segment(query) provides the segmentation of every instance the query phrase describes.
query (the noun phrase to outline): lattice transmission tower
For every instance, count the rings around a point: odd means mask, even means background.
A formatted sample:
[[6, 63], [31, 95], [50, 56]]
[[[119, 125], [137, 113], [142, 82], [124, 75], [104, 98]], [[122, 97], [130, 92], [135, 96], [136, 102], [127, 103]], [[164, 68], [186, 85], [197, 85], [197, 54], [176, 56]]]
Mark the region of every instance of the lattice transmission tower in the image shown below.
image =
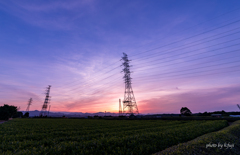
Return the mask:
[[45, 92], [46, 95], [43, 106], [42, 105], [42, 109], [40, 115], [45, 116], [47, 115], [47, 110], [48, 106], [50, 103], [50, 98], [52, 97], [49, 96], [50, 92], [51, 85], [49, 85], [46, 90], [46, 94]]
[[48, 116], [49, 114], [51, 105], [49, 105]]
[[127, 54], [123, 53], [123, 56], [121, 60], [123, 60], [122, 66], [124, 66], [124, 69], [121, 71], [124, 72], [124, 76], [125, 88], [123, 104], [123, 113], [128, 114], [139, 114], [139, 113], [136, 101], [134, 95], [131, 83], [131, 78], [130, 73], [131, 75], [130, 68], [129, 62], [132, 60], [129, 60]]
[[122, 114], [122, 108], [121, 103], [121, 99], [119, 99], [119, 116], [123, 115]]
[[30, 98], [28, 102], [28, 106], [27, 107], [26, 112], [29, 112], [29, 109], [32, 102], [32, 98]]

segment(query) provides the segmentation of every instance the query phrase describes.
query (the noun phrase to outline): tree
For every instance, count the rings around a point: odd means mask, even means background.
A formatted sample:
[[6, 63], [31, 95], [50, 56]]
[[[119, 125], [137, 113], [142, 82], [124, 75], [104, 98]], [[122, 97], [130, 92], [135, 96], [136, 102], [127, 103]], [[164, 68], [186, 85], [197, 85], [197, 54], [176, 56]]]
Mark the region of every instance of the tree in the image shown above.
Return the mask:
[[187, 107], [182, 107], [180, 111], [181, 115], [189, 116], [193, 114], [192, 113]]
[[0, 120], [7, 120], [12, 117], [16, 114], [17, 114], [17, 109], [19, 109], [15, 106], [10, 106], [6, 104], [3, 105], [5, 106], [0, 106]]
[[22, 118], [23, 117], [23, 113], [21, 112], [17, 112], [14, 116], [13, 114], [13, 118]]
[[24, 115], [24, 117], [28, 118], [29, 116], [29, 112], [26, 112]]

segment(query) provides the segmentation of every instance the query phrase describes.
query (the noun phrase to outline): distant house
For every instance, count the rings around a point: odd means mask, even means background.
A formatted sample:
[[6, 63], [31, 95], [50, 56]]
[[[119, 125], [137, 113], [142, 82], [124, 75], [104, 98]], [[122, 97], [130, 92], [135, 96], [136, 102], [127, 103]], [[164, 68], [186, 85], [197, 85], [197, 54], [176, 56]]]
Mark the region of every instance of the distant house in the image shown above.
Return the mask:
[[217, 117], [218, 118], [222, 117], [222, 114], [211, 114], [212, 117]]

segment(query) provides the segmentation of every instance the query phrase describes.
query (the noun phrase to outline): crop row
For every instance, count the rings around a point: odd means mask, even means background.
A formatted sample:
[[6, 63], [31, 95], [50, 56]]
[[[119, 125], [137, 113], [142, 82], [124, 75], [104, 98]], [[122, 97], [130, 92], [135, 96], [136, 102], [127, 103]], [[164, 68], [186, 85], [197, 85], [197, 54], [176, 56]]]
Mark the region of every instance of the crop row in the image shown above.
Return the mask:
[[240, 136], [240, 121], [235, 121], [232, 125], [225, 128], [219, 131], [206, 134], [199, 137], [186, 143], [181, 143], [175, 146], [166, 149], [166, 150], [156, 153], [155, 155], [159, 154], [164, 155], [183, 155], [187, 154], [204, 155], [210, 155], [208, 154], [215, 155], [235, 155], [239, 154], [240, 150], [240, 140], [239, 142]]
[[[17, 134], [17, 131], [13, 131], [14, 135], [13, 137], [10, 132], [6, 133], [0, 137], [1, 144], [0, 145], [0, 154], [51, 154], [149, 154], [154, 153], [176, 144], [190, 140], [203, 134], [221, 129], [227, 125], [227, 121], [188, 121], [190, 122], [173, 121], [116, 121], [112, 122], [104, 120], [94, 121], [88, 121], [84, 120], [88, 127], [92, 126], [90, 131], [81, 129], [81, 132], [72, 132], [68, 133], [67, 130], [63, 131], [58, 131], [58, 128], [54, 128], [55, 132], [49, 135], [44, 132], [38, 134], [33, 131], [31, 135], [31, 130], [39, 130], [38, 126], [32, 127], [32, 125], [28, 136]], [[98, 129], [100, 128], [97, 124], [107, 124], [108, 122], [119, 126], [116, 129], [114, 125], [110, 125], [115, 129], [108, 128]], [[5, 130], [9, 127], [14, 128], [18, 121], [17, 119], [15, 122], [9, 122], [0, 126], [1, 129], [4, 125]], [[121, 128], [119, 124], [127, 123], [128, 127]], [[69, 123], [73, 127], [74, 121], [70, 121]], [[22, 120], [21, 121], [22, 125], [27, 125]], [[49, 124], [44, 130], [53, 125]], [[62, 124], [68, 124], [67, 120]], [[55, 125], [59, 123], [58, 120], [53, 120], [57, 122]], [[62, 128], [68, 128], [68, 125]], [[79, 123], [78, 119], [75, 123]], [[78, 130], [77, 125], [75, 130]], [[135, 127], [142, 127], [139, 129]], [[37, 119], [33, 121], [38, 121]], [[28, 124], [30, 124], [27, 120]]]
[[48, 138], [63, 137], [68, 137], [74, 135], [74, 137], [81, 137], [81, 139], [87, 137], [88, 140], [89, 138], [88, 139], [89, 136], [94, 137], [104, 136], [106, 137], [110, 135], [115, 135], [128, 134], [132, 134], [136, 132], [153, 131], [159, 130], [163, 128], [165, 130], [169, 128], [170, 127], [175, 127], [182, 126], [183, 122], [184, 124], [185, 122], [176, 121], [173, 121], [169, 122], [164, 123], [166, 124], [156, 125], [149, 125], [135, 126], [131, 126], [127, 128], [125, 127], [126, 128], [109, 129], [103, 128], [103, 129], [87, 130], [67, 131], [57, 131], [57, 129], [53, 132], [43, 132], [45, 131], [39, 132], [35, 132], [31, 131], [27, 133], [23, 134], [16, 134], [10, 135], [6, 133], [0, 136], [0, 139], [2, 139], [6, 142], [8, 141], [15, 140], [22, 141], [26, 139], [33, 140], [41, 140], [42, 138], [47, 136]]
[[[52, 138], [52, 139], [57, 142], [53, 142], [55, 143], [63, 141], [88, 141], [93, 139], [97, 139], [111, 137], [115, 136], [120, 137], [122, 137], [126, 135], [132, 135], [136, 133], [154, 132], [158, 132], [162, 131], [167, 130], [170, 128], [177, 128], [182, 126], [183, 125], [179, 123], [181, 122], [177, 122], [174, 124], [169, 124], [168, 126], [164, 125], [157, 127], [151, 127], [153, 128], [146, 127], [141, 129], [127, 130], [122, 130], [120, 127], [118, 130], [112, 131], [107, 130], [100, 132], [92, 132], [86, 131], [83, 133], [74, 134], [66, 132], [59, 132], [48, 134], [43, 134], [37, 133], [35, 134], [31, 133], [24, 135], [16, 135], [12, 136], [6, 135], [0, 136], [5, 143], [6, 143], [17, 140], [18, 142], [25, 141], [27, 139], [31, 141], [38, 141], [42, 139], [44, 139], [44, 137]], [[190, 122], [193, 123], [195, 122]]]
[[[8, 124], [5, 126], [1, 128], [0, 134], [6, 133], [10, 132], [12, 136], [15, 132], [17, 134], [21, 133], [25, 133], [29, 132], [26, 130], [30, 129], [34, 129], [31, 131], [39, 133], [43, 132], [48, 133], [56, 131], [60, 131], [65, 132], [65, 131], [69, 132], [78, 130], [79, 131], [105, 129], [114, 130], [119, 128], [127, 130], [131, 128], [131, 129], [135, 128], [137, 129], [143, 127], [149, 126], [150, 127], [159, 126], [178, 123], [177, 122], [179, 121], [149, 121], [151, 122], [145, 121], [140, 122], [138, 121], [118, 121], [120, 122], [114, 121], [107, 121], [87, 120], [89, 121], [83, 120], [70, 120], [70, 121], [66, 123], [66, 120], [43, 120], [45, 119], [34, 121], [32, 119], [26, 120], [28, 119], [24, 119], [15, 121], [14, 126], [12, 125], [14, 124]], [[15, 130], [15, 125], [16, 125], [22, 130]], [[90, 126], [89, 124], [95, 124]], [[26, 122], [23, 121], [25, 120]], [[180, 122], [183, 123], [185, 122]]]

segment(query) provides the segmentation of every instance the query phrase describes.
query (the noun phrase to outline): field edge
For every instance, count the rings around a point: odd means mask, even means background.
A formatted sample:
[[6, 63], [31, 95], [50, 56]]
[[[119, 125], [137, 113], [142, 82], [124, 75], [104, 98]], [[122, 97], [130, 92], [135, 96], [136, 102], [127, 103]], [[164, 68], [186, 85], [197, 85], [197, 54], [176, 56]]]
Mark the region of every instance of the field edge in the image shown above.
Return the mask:
[[[178, 144], [168, 148], [164, 150], [153, 154], [154, 155], [188, 155], [186, 154], [192, 155], [190, 154], [199, 155], [210, 155], [208, 154], [214, 155], [218, 155], [223, 154], [223, 155], [227, 154], [232, 155], [238, 154], [240, 151], [240, 140], [239, 142], [240, 136], [240, 120], [232, 123], [231, 125], [224, 128], [218, 131], [213, 132], [205, 134], [187, 142]], [[212, 145], [208, 145], [208, 148], [206, 148], [207, 144], [211, 144]], [[213, 146], [212, 144], [216, 144], [218, 145]], [[232, 147], [227, 147], [227, 146], [231, 146]]]

